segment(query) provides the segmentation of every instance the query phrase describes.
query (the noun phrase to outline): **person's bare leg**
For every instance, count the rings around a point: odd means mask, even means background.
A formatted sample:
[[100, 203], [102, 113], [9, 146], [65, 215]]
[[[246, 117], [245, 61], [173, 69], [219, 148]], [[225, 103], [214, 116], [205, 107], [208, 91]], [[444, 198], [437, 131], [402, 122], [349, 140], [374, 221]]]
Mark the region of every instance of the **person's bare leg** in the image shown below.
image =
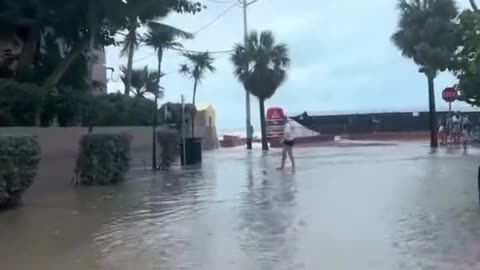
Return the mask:
[[281, 167], [280, 167], [277, 169], [283, 170], [284, 168], [287, 155], [287, 147], [285, 146], [283, 146], [282, 151], [282, 156]]
[[292, 165], [292, 169], [295, 170], [295, 163], [293, 155], [293, 147], [287, 147], [287, 150], [290, 161]]

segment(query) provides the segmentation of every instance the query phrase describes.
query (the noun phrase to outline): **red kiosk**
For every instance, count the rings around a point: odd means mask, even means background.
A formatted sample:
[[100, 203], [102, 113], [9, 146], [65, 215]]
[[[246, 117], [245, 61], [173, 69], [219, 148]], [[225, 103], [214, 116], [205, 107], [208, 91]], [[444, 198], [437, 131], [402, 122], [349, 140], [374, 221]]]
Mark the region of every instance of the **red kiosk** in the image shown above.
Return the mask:
[[271, 147], [275, 148], [282, 147], [281, 140], [283, 139], [284, 123], [284, 119], [285, 115], [283, 109], [278, 107], [272, 107], [267, 110], [266, 117], [266, 131], [267, 139]]

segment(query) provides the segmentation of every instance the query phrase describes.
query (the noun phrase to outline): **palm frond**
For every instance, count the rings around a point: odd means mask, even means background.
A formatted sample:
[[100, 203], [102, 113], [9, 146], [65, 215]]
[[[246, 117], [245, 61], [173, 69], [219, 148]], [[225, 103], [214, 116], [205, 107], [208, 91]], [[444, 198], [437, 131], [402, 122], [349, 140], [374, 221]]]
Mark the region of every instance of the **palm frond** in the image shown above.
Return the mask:
[[180, 67], [179, 72], [183, 74], [188, 75], [190, 74], [190, 69], [188, 65], [186, 64], [181, 64]]
[[273, 48], [275, 41], [275, 39], [272, 32], [270, 31], [265, 31], [261, 33], [259, 43], [265, 48], [269, 49]]
[[199, 82], [205, 77], [207, 71], [213, 72], [217, 69], [213, 66], [214, 59], [209, 52], [203, 52], [201, 53], [183, 53], [183, 56], [190, 62], [191, 66], [190, 68], [187, 64], [182, 65], [180, 71], [181, 73], [189, 75]]
[[391, 37], [391, 41], [401, 52], [403, 56], [412, 59], [420, 66], [427, 66], [436, 69], [441, 70], [445, 69], [456, 51], [456, 45], [452, 41], [452, 37], [455, 28], [455, 24], [454, 20], [457, 16], [458, 11], [454, 0], [399, 0], [398, 6], [400, 13], [397, 30]]
[[194, 36], [189, 33], [174, 27], [167, 25], [159, 23], [150, 23], [148, 32], [143, 36], [142, 40], [146, 45], [152, 47], [157, 50], [161, 48], [163, 49], [178, 48], [183, 48], [182, 44], [177, 40], [180, 38], [190, 39]]
[[237, 43], [231, 56], [231, 61], [234, 66], [234, 74], [242, 83], [248, 91], [259, 98], [264, 100], [271, 97], [286, 79], [286, 71], [290, 62], [288, 55], [288, 49], [287, 45], [282, 43], [276, 44], [274, 36], [272, 32], [266, 31], [259, 34], [254, 31], [248, 34], [246, 46]]
[[148, 25], [150, 31], [156, 32], [163, 33], [167, 34], [176, 38], [185, 39], [192, 39], [194, 38], [194, 34], [187, 32], [175, 27], [165, 24], [158, 22], [149, 22]]
[[130, 32], [123, 38], [125, 39], [119, 42], [122, 46], [122, 48], [120, 52], [120, 56], [123, 57], [127, 55], [128, 55], [130, 48], [133, 44], [133, 49], [134, 51], [137, 50], [140, 44], [141, 37], [140, 36], [136, 31], [132, 31], [134, 32]]

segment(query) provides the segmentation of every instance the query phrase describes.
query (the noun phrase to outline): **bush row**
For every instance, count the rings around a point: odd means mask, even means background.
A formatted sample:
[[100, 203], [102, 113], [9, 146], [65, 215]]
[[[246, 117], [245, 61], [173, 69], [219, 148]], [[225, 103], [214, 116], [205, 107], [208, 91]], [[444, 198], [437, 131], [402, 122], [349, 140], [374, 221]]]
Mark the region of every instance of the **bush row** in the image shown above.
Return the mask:
[[26, 83], [19, 83], [12, 80], [0, 79], [0, 126], [31, 126], [35, 125], [36, 112], [39, 108], [41, 112], [41, 122], [42, 126], [50, 126], [54, 124], [61, 126], [147, 126], [152, 124], [153, 118], [153, 113], [155, 106], [153, 101], [140, 97], [132, 97], [123, 95], [119, 93], [113, 94], [95, 96], [91, 95], [85, 90], [78, 90], [67, 87], [59, 87], [55, 93], [42, 93], [42, 91], [37, 85]]
[[[75, 171], [75, 183], [83, 185], [106, 185], [116, 183], [123, 180], [129, 168], [131, 137], [126, 134], [89, 134], [81, 137]], [[17, 203], [22, 195], [32, 184], [37, 171], [41, 150], [36, 138], [32, 136], [0, 136], [0, 207]], [[159, 147], [159, 168], [166, 171], [177, 158], [178, 152], [179, 133], [174, 129], [166, 128], [160, 128], [157, 133], [157, 140]]]

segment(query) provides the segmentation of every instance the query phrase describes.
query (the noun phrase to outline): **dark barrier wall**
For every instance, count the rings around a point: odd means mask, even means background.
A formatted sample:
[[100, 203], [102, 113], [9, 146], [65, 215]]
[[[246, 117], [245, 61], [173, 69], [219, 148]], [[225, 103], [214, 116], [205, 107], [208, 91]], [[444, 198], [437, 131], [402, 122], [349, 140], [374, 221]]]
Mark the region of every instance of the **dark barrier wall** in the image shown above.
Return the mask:
[[[346, 133], [361, 133], [384, 132], [398, 132], [429, 131], [429, 112], [414, 113], [408, 112], [400, 112], [398, 113], [382, 113], [360, 114], [338, 115], [313, 116], [305, 113], [291, 118], [308, 128], [323, 134], [329, 134], [338, 135]], [[480, 112], [466, 112], [461, 115], [467, 115], [474, 126], [480, 124]], [[448, 112], [437, 112], [437, 121], [443, 120], [448, 116]]]

